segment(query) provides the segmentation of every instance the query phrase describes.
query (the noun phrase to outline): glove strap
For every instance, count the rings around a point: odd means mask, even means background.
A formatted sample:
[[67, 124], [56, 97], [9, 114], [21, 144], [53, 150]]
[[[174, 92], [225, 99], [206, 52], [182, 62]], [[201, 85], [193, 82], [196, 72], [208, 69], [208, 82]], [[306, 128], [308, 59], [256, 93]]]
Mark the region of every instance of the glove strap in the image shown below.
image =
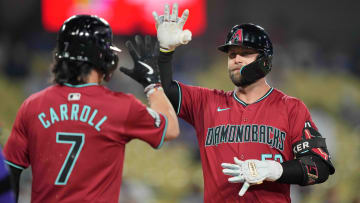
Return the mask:
[[153, 93], [160, 90], [164, 90], [163, 89], [160, 83], [153, 83], [155, 84], [151, 84], [147, 86], [144, 90], [144, 92], [148, 98], [152, 93]]
[[160, 48], [160, 51], [164, 53], [167, 53], [172, 52], [176, 49], [172, 49]]

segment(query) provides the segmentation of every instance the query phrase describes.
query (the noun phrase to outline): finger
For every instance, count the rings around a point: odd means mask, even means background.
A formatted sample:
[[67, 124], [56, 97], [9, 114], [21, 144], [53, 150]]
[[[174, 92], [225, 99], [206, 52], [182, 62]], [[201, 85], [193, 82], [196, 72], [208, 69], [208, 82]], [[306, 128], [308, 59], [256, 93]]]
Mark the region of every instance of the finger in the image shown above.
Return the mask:
[[151, 37], [148, 35], [146, 35], [145, 38], [145, 53], [147, 56], [151, 56], [152, 54], [152, 50]]
[[153, 11], [152, 14], [154, 18], [156, 27], [157, 29], [159, 22], [159, 17], [156, 11]]
[[132, 42], [130, 40], [126, 42], [125, 45], [128, 49], [130, 54], [134, 61], [138, 61], [140, 59], [140, 55], [139, 54], [135, 48]]
[[169, 6], [168, 4], [165, 4], [164, 13], [164, 20], [165, 22], [169, 22], [170, 15]]
[[239, 192], [239, 196], [243, 196], [250, 186], [251, 185], [247, 182], [245, 182], [242, 187], [240, 191]]
[[170, 17], [170, 21], [172, 22], [176, 22], [178, 15], [178, 4], [176, 3], [174, 3], [172, 9], [172, 13]]
[[181, 27], [182, 28], [186, 22], [187, 19], [189, 15], [189, 10], [187, 9], [186, 8], [182, 14], [181, 19], [180, 17], [180, 22], [179, 23]]
[[232, 176], [236, 176], [240, 175], [239, 171], [228, 169], [223, 169], [222, 172], [226, 175]]
[[137, 48], [140, 58], [144, 56], [145, 52], [144, 54], [145, 50], [144, 43], [142, 37], [140, 35], [136, 35], [135, 37], [135, 41], [137, 46]]
[[237, 157], [234, 157], [234, 161], [237, 165], [241, 165], [244, 161], [239, 160]]
[[232, 177], [228, 178], [228, 182], [233, 183], [241, 183], [245, 181], [245, 179], [241, 176], [234, 176], [236, 177]]
[[241, 168], [237, 165], [236, 164], [222, 163], [221, 165], [223, 168], [237, 170]]
[[131, 77], [131, 76], [133, 72], [134, 71], [124, 67], [120, 67], [119, 70], [125, 74]]

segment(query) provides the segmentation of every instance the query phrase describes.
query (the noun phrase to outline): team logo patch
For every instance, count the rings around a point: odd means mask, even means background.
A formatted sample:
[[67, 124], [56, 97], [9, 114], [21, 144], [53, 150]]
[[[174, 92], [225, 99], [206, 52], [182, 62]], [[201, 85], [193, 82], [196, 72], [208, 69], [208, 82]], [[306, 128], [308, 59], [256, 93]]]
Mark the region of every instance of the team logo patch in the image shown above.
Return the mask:
[[146, 107], [148, 108], [146, 108], [148, 112], [154, 119], [154, 123], [155, 127], [159, 128], [161, 124], [161, 120], [159, 114], [155, 111], [150, 108]]
[[70, 93], [68, 96], [68, 101], [76, 101], [80, 100], [81, 96], [81, 94], [79, 93]]
[[242, 36], [243, 38], [242, 33], [242, 29], [240, 29], [236, 31], [232, 36], [231, 40], [230, 40], [232, 44], [236, 44], [243, 41]]

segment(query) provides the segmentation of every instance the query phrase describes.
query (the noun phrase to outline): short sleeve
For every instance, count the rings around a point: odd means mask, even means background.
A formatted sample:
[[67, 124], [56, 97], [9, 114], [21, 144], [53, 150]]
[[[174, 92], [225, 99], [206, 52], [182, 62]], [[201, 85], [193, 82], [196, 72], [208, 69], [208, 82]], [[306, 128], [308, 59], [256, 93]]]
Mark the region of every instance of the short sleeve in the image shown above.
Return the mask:
[[290, 109], [289, 116], [289, 126], [292, 138], [292, 144], [293, 144], [301, 139], [303, 128], [306, 126], [310, 126], [317, 130], [317, 128], [312, 120], [310, 113], [308, 109], [305, 104], [301, 101], [296, 99], [297, 100], [293, 99], [295, 100], [293, 104]]
[[17, 114], [14, 125], [13, 125], [11, 133], [5, 145], [3, 150], [6, 161], [8, 164], [14, 167], [22, 170], [26, 168], [30, 165], [29, 158], [28, 136], [26, 133], [26, 128], [25, 123], [26, 117], [25, 113], [26, 109], [26, 101], [25, 101], [20, 108]]
[[179, 117], [185, 120], [191, 124], [194, 125], [195, 123], [197, 112], [200, 108], [202, 105], [203, 98], [205, 94], [204, 93], [204, 88], [200, 87], [193, 86], [182, 84], [184, 83], [177, 82], [179, 89], [179, 103], [177, 113]]
[[166, 116], [158, 113], [151, 108], [147, 107], [138, 100], [134, 98], [130, 106], [126, 122], [125, 129], [124, 128], [126, 134], [130, 139], [134, 139], [134, 138], [142, 140], [148, 143], [154, 148], [160, 148], [163, 144], [167, 128], [167, 120]]

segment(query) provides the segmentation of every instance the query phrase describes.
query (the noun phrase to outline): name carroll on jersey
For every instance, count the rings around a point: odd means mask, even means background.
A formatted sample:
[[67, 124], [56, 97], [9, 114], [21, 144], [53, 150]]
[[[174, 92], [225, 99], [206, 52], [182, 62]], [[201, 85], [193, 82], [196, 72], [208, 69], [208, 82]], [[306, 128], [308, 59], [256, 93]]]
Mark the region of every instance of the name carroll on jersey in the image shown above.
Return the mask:
[[87, 105], [71, 104], [61, 104], [56, 108], [50, 107], [48, 112], [42, 112], [38, 114], [38, 118], [45, 129], [49, 127], [53, 124], [57, 122], [65, 121], [69, 120], [74, 121], [80, 121], [89, 124], [89, 125], [94, 127], [97, 131], [101, 131], [101, 125], [107, 120], [107, 116], [100, 117], [97, 115], [98, 111], [97, 109], [94, 109]]
[[284, 148], [284, 144], [286, 136], [286, 132], [284, 132], [272, 126], [252, 124], [236, 125], [231, 125], [221, 125], [210, 128], [208, 128], [206, 138], [205, 145], [206, 147], [211, 146], [216, 146], [222, 143], [234, 143], [253, 142], [267, 144], [273, 148], [278, 149], [282, 151]]

